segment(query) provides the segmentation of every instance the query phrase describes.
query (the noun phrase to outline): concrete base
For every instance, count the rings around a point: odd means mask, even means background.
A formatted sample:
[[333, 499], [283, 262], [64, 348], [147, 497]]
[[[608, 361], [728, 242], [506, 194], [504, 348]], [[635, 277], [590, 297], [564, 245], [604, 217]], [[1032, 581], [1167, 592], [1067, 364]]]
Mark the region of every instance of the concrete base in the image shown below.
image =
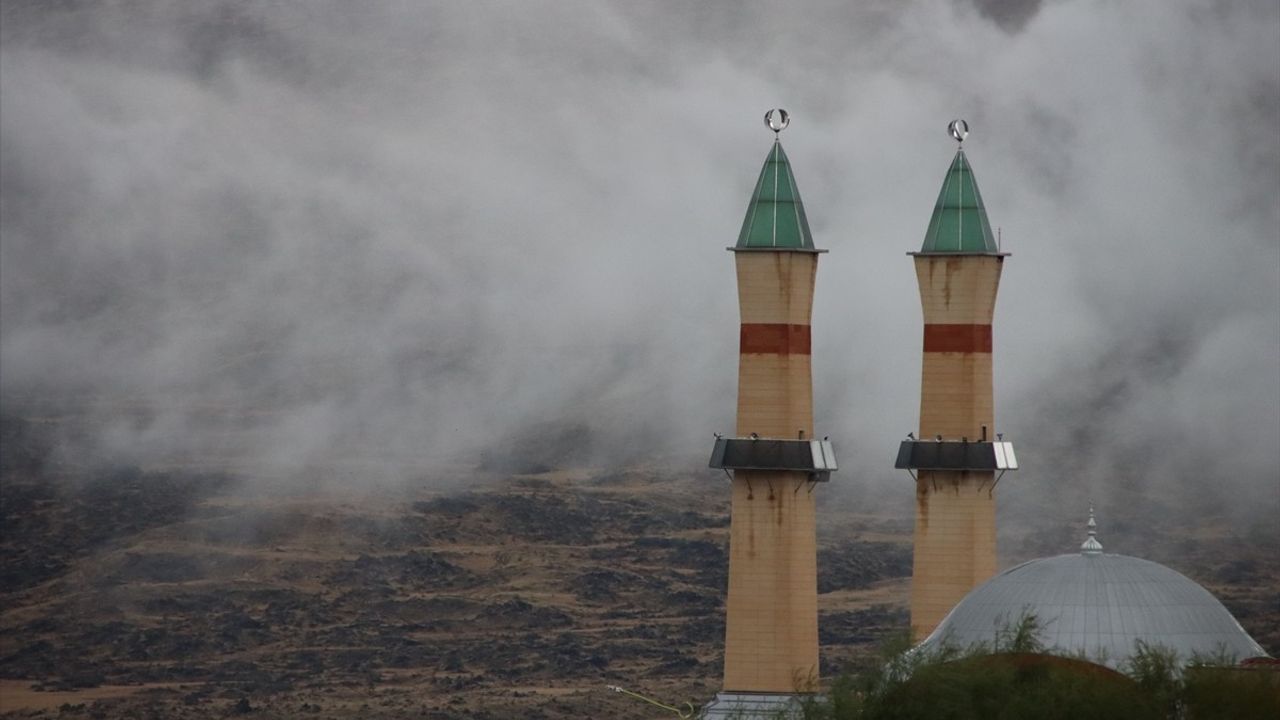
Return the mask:
[[795, 694], [767, 694], [722, 692], [698, 714], [699, 720], [798, 720], [803, 717], [802, 706], [802, 699], [810, 696]]

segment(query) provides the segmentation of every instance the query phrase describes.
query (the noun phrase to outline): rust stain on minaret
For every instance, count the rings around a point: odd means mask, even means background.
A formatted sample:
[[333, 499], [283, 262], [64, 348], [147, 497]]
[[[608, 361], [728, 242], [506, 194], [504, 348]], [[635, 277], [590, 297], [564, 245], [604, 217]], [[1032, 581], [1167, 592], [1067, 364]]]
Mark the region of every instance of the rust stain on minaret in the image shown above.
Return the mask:
[[917, 479], [916, 497], [917, 511], [916, 519], [917, 523], [917, 530], [922, 529], [927, 532], [928, 528], [929, 511], [928, 496], [928, 481], [922, 476]]

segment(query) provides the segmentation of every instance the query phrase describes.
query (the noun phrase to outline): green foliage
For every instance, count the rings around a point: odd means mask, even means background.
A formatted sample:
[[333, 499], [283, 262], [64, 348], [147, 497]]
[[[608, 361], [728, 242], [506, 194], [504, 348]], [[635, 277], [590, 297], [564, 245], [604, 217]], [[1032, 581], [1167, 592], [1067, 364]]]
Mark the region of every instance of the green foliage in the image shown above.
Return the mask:
[[893, 683], [875, 695], [868, 697], [861, 714], [846, 716], [863, 720], [908, 720], [918, 718], [935, 718], [939, 720], [1014, 720], [1024, 718], [1039, 720], [1090, 718], [1098, 720], [1156, 720], [1161, 717], [1153, 704], [1143, 699], [1133, 684], [1117, 676], [1101, 677], [1082, 674], [1078, 667], [1060, 666], [1045, 658], [1016, 655], [971, 657], [951, 662], [924, 665], [908, 679]]
[[1039, 638], [1039, 633], [1042, 627], [1041, 623], [1037, 616], [1025, 608], [1022, 613], [1016, 621], [1003, 627], [997, 631], [996, 640], [996, 651], [1011, 653], [1041, 653], [1045, 649]]
[[1251, 718], [1280, 719], [1280, 673], [1274, 670], [1193, 666], [1186, 671], [1181, 691], [1182, 704], [1187, 720], [1241, 720]]
[[1135, 651], [1126, 664], [1126, 672], [1136, 682], [1140, 689], [1170, 716], [1176, 716], [1182, 687], [1181, 680], [1181, 669], [1176, 652], [1138, 639], [1135, 643]]
[[1276, 673], [1232, 668], [1226, 658], [1197, 658], [1184, 673], [1175, 652], [1140, 642], [1123, 675], [1084, 659], [1047, 655], [1037, 636], [1042, 625], [1033, 614], [1025, 614], [997, 632], [993, 648], [983, 646], [962, 650], [950, 647], [931, 653], [910, 649], [905, 638], [895, 638], [885, 644], [880, 657], [835, 680], [828, 695], [805, 705], [805, 720], [1077, 720], [1198, 720], [1280, 718], [1280, 677]]

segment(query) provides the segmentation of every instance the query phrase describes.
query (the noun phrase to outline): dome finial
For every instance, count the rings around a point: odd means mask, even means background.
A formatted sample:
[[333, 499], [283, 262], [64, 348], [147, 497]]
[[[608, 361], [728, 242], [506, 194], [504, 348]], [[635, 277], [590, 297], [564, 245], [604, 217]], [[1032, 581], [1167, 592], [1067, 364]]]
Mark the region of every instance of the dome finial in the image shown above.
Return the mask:
[[764, 121], [767, 127], [775, 133], [775, 139], [777, 139], [780, 132], [788, 126], [790, 121], [790, 114], [784, 109], [779, 108], [769, 110], [764, 117]]
[[1087, 531], [1088, 537], [1085, 542], [1081, 544], [1081, 553], [1085, 555], [1097, 555], [1102, 554], [1103, 547], [1100, 542], [1096, 539], [1096, 530], [1097, 524], [1094, 515], [1094, 507], [1092, 502], [1090, 502], [1089, 509], [1089, 516], [1087, 524]]

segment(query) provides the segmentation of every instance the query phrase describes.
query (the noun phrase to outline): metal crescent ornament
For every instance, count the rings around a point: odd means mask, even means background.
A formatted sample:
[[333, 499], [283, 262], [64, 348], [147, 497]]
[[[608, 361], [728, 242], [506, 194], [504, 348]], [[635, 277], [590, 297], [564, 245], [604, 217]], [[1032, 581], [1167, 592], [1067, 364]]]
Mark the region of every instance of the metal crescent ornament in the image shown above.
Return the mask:
[[790, 121], [790, 115], [785, 109], [777, 108], [769, 111], [765, 113], [764, 120], [766, 126], [777, 134], [787, 127]]
[[948, 124], [948, 133], [958, 142], [962, 143], [965, 139], [969, 131], [969, 127], [966, 121], [962, 119], [955, 119]]

